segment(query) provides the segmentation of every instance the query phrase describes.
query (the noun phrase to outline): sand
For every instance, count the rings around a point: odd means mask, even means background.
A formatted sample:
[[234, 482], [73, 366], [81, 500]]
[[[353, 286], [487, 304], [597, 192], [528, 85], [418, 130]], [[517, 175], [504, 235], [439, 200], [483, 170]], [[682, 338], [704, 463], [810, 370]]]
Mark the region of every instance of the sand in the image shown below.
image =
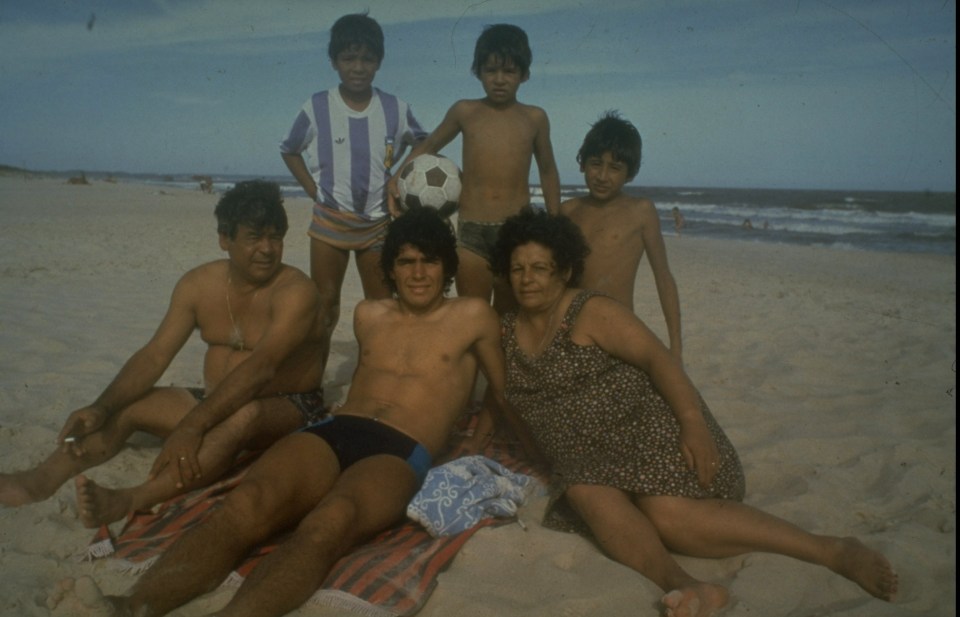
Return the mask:
[[[728, 585], [736, 599], [730, 617], [833, 615], [851, 616], [956, 615], [955, 257], [873, 253], [667, 237], [668, 253], [681, 293], [686, 367], [739, 451], [747, 476], [747, 502], [823, 534], [854, 535], [887, 554], [900, 574], [901, 595], [894, 605], [872, 599], [852, 583], [821, 568], [778, 556], [755, 554], [725, 560], [680, 559], [693, 574]], [[33, 465], [48, 453], [67, 413], [93, 400], [128, 356], [154, 332], [177, 278], [192, 265], [220, 257], [212, 211], [218, 196], [192, 191], [92, 180], [89, 186], [68, 185], [63, 179], [0, 176], [0, 471], [11, 471]], [[636, 573], [604, 557], [588, 540], [539, 528], [543, 500], [535, 500], [520, 512], [528, 531], [514, 525], [480, 531], [463, 549], [420, 615], [424, 617], [475, 617], [656, 615], [660, 590]], [[91, 575], [108, 593], [125, 591], [132, 578], [112, 570], [108, 561], [81, 564], [72, 558], [92, 537], [77, 519], [73, 487], [68, 484], [46, 502], [14, 509], [0, 508], [0, 615], [48, 615], [43, 599], [61, 577]], [[327, 379], [330, 400], [344, 396], [356, 359], [349, 314], [362, 292], [352, 265], [345, 284], [343, 316], [336, 332]], [[139, 436], [121, 455], [89, 474], [99, 482], [115, 486], [135, 483], [144, 477], [157, 450], [157, 441]], [[308, 200], [290, 199], [286, 262], [306, 269]], [[199, 386], [202, 347], [193, 339], [160, 383]], [[665, 330], [648, 270], [638, 280], [637, 311], [663, 337]], [[232, 592], [221, 590], [182, 609], [177, 615], [200, 615], [220, 605]], [[321, 617], [351, 614], [309, 606], [294, 614]]]

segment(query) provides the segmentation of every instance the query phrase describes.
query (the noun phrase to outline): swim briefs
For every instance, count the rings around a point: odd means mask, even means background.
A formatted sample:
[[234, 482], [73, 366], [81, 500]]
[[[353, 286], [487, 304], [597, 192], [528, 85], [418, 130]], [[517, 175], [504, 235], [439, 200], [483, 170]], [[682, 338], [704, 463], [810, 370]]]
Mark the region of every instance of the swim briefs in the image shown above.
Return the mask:
[[[319, 388], [312, 391], [302, 393], [282, 394], [276, 396], [285, 398], [295, 406], [300, 412], [305, 426], [318, 422], [328, 415], [324, 403], [324, 399], [323, 388]], [[185, 389], [199, 402], [204, 400], [206, 393], [204, 388], [189, 387]]]
[[395, 428], [371, 418], [344, 414], [331, 416], [300, 431], [312, 433], [325, 440], [336, 454], [340, 466], [341, 472], [353, 464], [367, 457], [383, 454], [392, 455], [405, 460], [417, 477], [418, 484], [422, 484], [432, 463], [432, 457], [423, 445]]
[[347, 212], [318, 203], [314, 203], [312, 219], [308, 234], [312, 238], [330, 245], [342, 250], [353, 250], [360, 251], [370, 249], [377, 251], [382, 249], [387, 227], [392, 219], [389, 215], [370, 220], [353, 213]]
[[477, 254], [490, 263], [496, 244], [499, 230], [503, 223], [499, 222], [462, 221], [458, 219], [457, 226], [457, 235], [459, 246]]

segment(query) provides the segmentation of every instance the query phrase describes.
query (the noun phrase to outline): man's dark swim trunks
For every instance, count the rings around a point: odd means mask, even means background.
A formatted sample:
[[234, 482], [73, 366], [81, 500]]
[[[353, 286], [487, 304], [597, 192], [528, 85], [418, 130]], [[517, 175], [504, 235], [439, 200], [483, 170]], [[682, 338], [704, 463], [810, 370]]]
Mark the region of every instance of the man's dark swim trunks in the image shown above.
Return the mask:
[[[288, 394], [278, 394], [292, 403], [300, 412], [305, 426], [318, 422], [326, 416], [326, 409], [324, 403], [324, 396], [322, 387], [309, 392]], [[190, 387], [185, 389], [199, 402], [204, 400], [205, 396], [205, 388]]]
[[371, 418], [343, 414], [331, 416], [319, 422], [306, 427], [300, 430], [319, 436], [328, 443], [336, 455], [342, 472], [351, 465], [365, 458], [376, 455], [385, 454], [396, 456], [406, 461], [416, 476], [421, 485], [432, 463], [432, 457], [423, 445], [395, 428]]

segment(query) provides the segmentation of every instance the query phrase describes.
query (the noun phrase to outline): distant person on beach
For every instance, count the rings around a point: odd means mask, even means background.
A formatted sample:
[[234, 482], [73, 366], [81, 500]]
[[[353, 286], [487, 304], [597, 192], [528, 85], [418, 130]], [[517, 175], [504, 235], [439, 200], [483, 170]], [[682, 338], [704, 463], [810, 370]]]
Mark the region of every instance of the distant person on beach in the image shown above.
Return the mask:
[[672, 207], [672, 214], [674, 222], [674, 228], [676, 233], [678, 237], [682, 235], [682, 231], [685, 225], [685, 217], [677, 206]]
[[[456, 240], [447, 222], [432, 208], [410, 211], [391, 223], [382, 254], [383, 269], [395, 298], [361, 301], [354, 312], [354, 330], [359, 347], [358, 362], [346, 402], [329, 419], [282, 439], [256, 461], [241, 482], [201, 524], [185, 532], [135, 584], [126, 597], [99, 598], [98, 615], [115, 614], [148, 617], [163, 615], [218, 586], [247, 555], [252, 547], [290, 529], [294, 533], [258, 564], [228, 604], [216, 613], [223, 617], [240, 615], [263, 617], [286, 615], [310, 599], [336, 561], [353, 547], [404, 518], [408, 504], [420, 486], [432, 461], [446, 447], [452, 426], [465, 407], [478, 367], [484, 371], [497, 401], [502, 402], [504, 371], [499, 319], [488, 303], [475, 298], [446, 298], [457, 268]], [[58, 609], [83, 601], [72, 580], [63, 581], [47, 600]]]
[[750, 219], [749, 218], [745, 218], [742, 224], [743, 229], [747, 230], [751, 230], [753, 229], [753, 225]]
[[814, 534], [743, 503], [745, 488], [743, 471], [736, 451], [676, 359], [650, 330], [620, 303], [597, 292], [578, 288], [589, 248], [579, 229], [567, 219], [527, 210], [503, 223], [493, 263], [496, 274], [509, 278], [520, 308], [502, 319], [507, 368], [506, 397], [534, 437], [537, 458], [544, 458], [551, 468], [551, 495], [543, 525], [561, 531], [577, 531], [591, 535], [609, 556], [649, 578], [666, 592], [662, 599], [666, 616], [712, 615], [730, 601], [725, 587], [696, 579], [682, 568], [668, 551], [703, 558], [722, 558], [758, 551], [781, 554], [826, 567], [847, 578], [877, 598], [892, 600], [899, 581], [888, 560], [856, 539]]
[[280, 146], [282, 158], [293, 176], [314, 203], [310, 229], [310, 273], [321, 295], [321, 312], [325, 321], [322, 361], [327, 362], [331, 338], [340, 316], [341, 290], [352, 251], [354, 255], [365, 298], [387, 298], [390, 294], [379, 273], [379, 256], [391, 217], [388, 208], [386, 186], [395, 164], [407, 146], [423, 139], [426, 135], [406, 102], [373, 86], [373, 82], [384, 56], [384, 37], [380, 25], [366, 14], [349, 14], [338, 19], [331, 27], [328, 56], [341, 81], [337, 87], [314, 94], [305, 102]]
[[681, 312], [677, 285], [669, 267], [658, 212], [651, 200], [626, 194], [622, 188], [635, 177], [641, 165], [642, 141], [638, 130], [614, 110], [602, 115], [586, 134], [577, 156], [589, 193], [561, 203], [560, 212], [573, 220], [586, 236], [590, 249], [583, 278], [583, 287], [604, 292], [634, 311], [635, 280], [641, 259], [647, 253], [668, 332], [670, 350], [678, 360], [682, 360]]
[[[489, 267], [490, 257], [500, 224], [530, 202], [529, 172], [532, 160], [536, 161], [546, 208], [553, 214], [558, 210], [560, 198], [559, 175], [553, 153], [548, 116], [543, 109], [518, 102], [517, 95], [520, 85], [529, 79], [532, 56], [526, 33], [516, 25], [496, 24], [485, 28], [476, 42], [472, 71], [480, 81], [485, 94], [483, 99], [459, 100], [451, 106], [441, 123], [422, 143], [412, 149], [410, 159], [422, 153], [436, 154], [456, 137], [462, 135], [463, 186], [460, 198], [457, 231], [459, 244], [460, 268], [456, 283], [458, 295], [479, 297], [491, 301], [499, 313], [513, 305], [513, 298], [504, 282], [494, 280]], [[399, 194], [394, 180], [389, 191], [396, 198]]]
[[[288, 224], [279, 186], [267, 181], [243, 181], [224, 194], [215, 208], [220, 245], [228, 257], [189, 270], [176, 285], [166, 314], [150, 341], [131, 356], [114, 379], [93, 403], [71, 413], [56, 439], [60, 446], [33, 470], [0, 475], [0, 505], [17, 506], [49, 498], [65, 481], [76, 476], [79, 517], [88, 528], [108, 523], [192, 489], [211, 484], [231, 466], [240, 450], [265, 448], [279, 438], [320, 417], [324, 410], [321, 386], [323, 327], [316, 288], [304, 273], [282, 263], [283, 240]], [[107, 489], [78, 474], [115, 456], [135, 431], [143, 431], [166, 439], [145, 484], [125, 489]], [[159, 379], [196, 329], [206, 345], [203, 389], [156, 386]]]

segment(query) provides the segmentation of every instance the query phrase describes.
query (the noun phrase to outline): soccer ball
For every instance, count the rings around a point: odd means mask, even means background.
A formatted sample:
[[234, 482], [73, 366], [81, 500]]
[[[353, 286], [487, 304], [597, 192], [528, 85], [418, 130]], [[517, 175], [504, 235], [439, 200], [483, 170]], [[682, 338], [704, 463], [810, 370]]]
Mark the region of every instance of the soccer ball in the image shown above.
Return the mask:
[[442, 217], [448, 217], [456, 211], [461, 191], [461, 172], [453, 162], [445, 157], [427, 154], [422, 154], [407, 164], [401, 172], [398, 182], [400, 197], [400, 207], [404, 210], [427, 206], [436, 208]]

